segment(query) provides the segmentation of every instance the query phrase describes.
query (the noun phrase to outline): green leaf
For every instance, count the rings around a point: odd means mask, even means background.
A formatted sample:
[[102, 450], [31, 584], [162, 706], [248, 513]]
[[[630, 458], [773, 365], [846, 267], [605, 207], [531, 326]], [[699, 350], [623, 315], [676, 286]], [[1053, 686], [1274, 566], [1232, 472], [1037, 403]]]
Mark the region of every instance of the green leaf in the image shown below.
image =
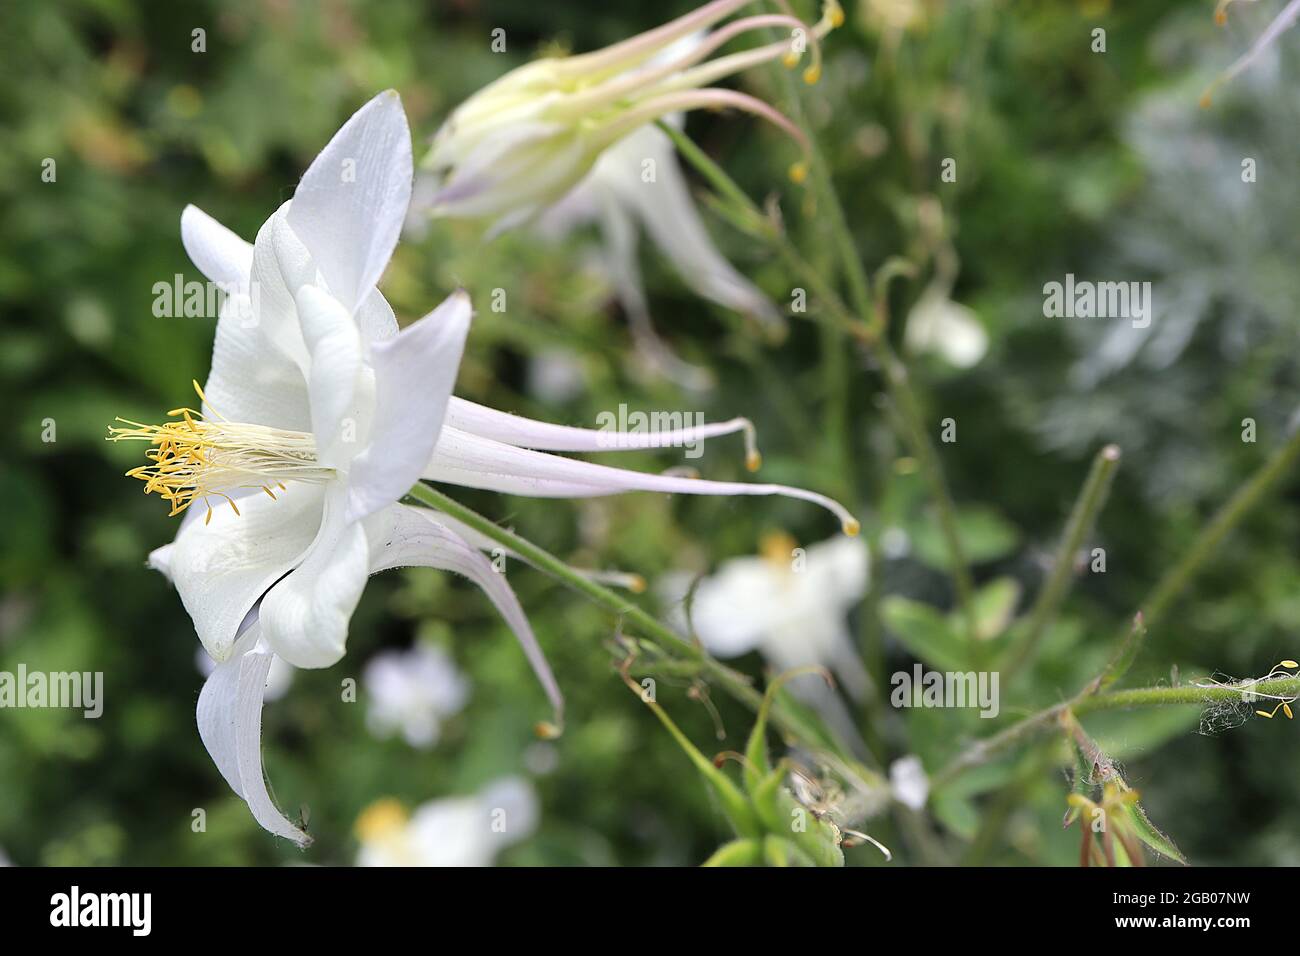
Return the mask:
[[1124, 809], [1132, 822], [1139, 839], [1157, 853], [1184, 865], [1188, 862], [1170, 838], [1157, 829], [1150, 821], [1140, 803], [1135, 802], [1127, 805]]
[[763, 845], [758, 838], [746, 838], [731, 841], [718, 848], [701, 866], [706, 867], [743, 867], [760, 865], [763, 860]]
[[[1013, 553], [1018, 544], [1018, 532], [1014, 526], [993, 509], [985, 507], [970, 507], [959, 510], [957, 517], [958, 536], [962, 543], [967, 561], [972, 564], [985, 563], [1003, 558]], [[949, 570], [949, 559], [947, 547], [937, 522], [930, 519], [913, 530], [913, 544], [917, 558], [932, 568], [943, 571]]]
[[881, 615], [887, 626], [897, 638], [914, 656], [937, 669], [959, 671], [967, 669], [969, 664], [969, 650], [966, 642], [946, 616], [928, 605], [898, 596], [889, 596], [881, 601]]
[[[1022, 592], [1020, 583], [1011, 577], [998, 577], [977, 590], [973, 600], [973, 608], [976, 619], [977, 635], [981, 640], [990, 640], [1001, 636], [1011, 622]], [[959, 631], [961, 624], [960, 616], [954, 613], [949, 617], [953, 631]]]
[[948, 790], [932, 797], [930, 806], [935, 818], [954, 834], [968, 840], [974, 839], [979, 829], [980, 815], [974, 803], [970, 800]]

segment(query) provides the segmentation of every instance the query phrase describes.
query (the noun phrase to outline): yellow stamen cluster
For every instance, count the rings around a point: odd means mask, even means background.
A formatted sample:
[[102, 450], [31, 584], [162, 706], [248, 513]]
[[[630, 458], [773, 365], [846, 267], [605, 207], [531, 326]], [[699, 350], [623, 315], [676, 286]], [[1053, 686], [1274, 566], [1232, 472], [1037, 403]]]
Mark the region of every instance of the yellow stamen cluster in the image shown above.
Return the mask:
[[[228, 492], [238, 489], [260, 489], [275, 500], [274, 488], [285, 489], [285, 481], [324, 482], [334, 473], [318, 463], [313, 435], [259, 425], [207, 420], [194, 409], [178, 408], [167, 413], [176, 420], [157, 425], [139, 423], [119, 418], [120, 426], [109, 426], [109, 441], [146, 441], [152, 446], [145, 454], [149, 463], [132, 468], [125, 474], [145, 482], [145, 493], [156, 493], [171, 504], [170, 516], [181, 514], [196, 500], [213, 496], [225, 498], [237, 516], [240, 511]], [[209, 505], [206, 521], [213, 515]]]

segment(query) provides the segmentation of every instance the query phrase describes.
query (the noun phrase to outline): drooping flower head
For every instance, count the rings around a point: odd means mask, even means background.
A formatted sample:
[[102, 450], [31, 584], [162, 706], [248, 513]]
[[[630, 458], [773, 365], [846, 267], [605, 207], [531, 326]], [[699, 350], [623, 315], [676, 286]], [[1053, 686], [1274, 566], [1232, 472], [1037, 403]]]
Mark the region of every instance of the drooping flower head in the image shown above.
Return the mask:
[[[497, 231], [525, 222], [569, 192], [588, 173], [603, 152], [633, 131], [671, 114], [704, 108], [735, 108], [763, 117], [784, 130], [806, 151], [806, 137], [787, 117], [765, 102], [750, 95], [709, 85], [759, 63], [780, 59], [792, 68], [809, 56], [803, 75], [806, 82], [817, 82], [821, 72], [819, 40], [844, 20], [837, 0], [827, 0], [820, 21], [810, 26], [788, 12], [752, 15], [722, 23], [754, 0], [713, 0], [689, 14], [612, 46], [580, 55], [546, 57], [521, 66], [472, 96], [453, 112], [434, 139], [433, 148], [423, 165], [439, 180], [430, 208], [433, 215], [494, 219]], [[774, 28], [785, 32], [779, 40], [736, 53], [714, 56], [727, 42], [753, 31]], [[660, 57], [671, 46], [699, 31], [707, 31], [678, 56]], [[791, 177], [801, 181], [807, 170], [802, 160], [791, 167]]]

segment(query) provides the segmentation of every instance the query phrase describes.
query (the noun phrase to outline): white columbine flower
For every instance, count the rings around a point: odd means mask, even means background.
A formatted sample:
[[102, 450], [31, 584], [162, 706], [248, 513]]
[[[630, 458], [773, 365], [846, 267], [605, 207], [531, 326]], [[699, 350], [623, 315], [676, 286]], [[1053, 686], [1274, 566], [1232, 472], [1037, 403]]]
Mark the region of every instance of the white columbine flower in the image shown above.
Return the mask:
[[355, 828], [360, 844], [357, 863], [361, 866], [408, 867], [463, 867], [491, 865], [500, 850], [529, 836], [536, 829], [538, 810], [535, 793], [526, 780], [511, 777], [496, 781], [474, 796], [442, 799], [425, 803], [408, 816], [401, 804], [391, 799], [380, 800], [366, 809], [358, 819]]
[[[831, 0], [817, 25], [808, 25], [787, 13], [759, 14], [721, 24], [726, 18], [752, 4], [755, 0], [715, 0], [669, 23], [603, 49], [581, 55], [544, 57], [517, 68], [473, 95], [452, 113], [436, 136], [425, 165], [438, 180], [431, 210], [434, 215], [494, 219], [496, 231], [526, 222], [563, 197], [590, 172], [602, 153], [630, 133], [670, 114], [703, 108], [736, 108], [762, 116], [782, 128], [806, 148], [806, 140], [794, 124], [768, 104], [747, 94], [709, 85], [754, 65], [780, 58], [793, 67], [808, 50], [812, 59], [804, 74], [807, 82], [816, 82], [820, 74], [819, 40], [844, 20], [840, 6]], [[789, 31], [784, 38], [759, 47], [709, 59], [733, 38], [767, 27]], [[679, 55], [649, 64], [680, 40], [707, 29], [698, 44]], [[800, 180], [807, 167], [797, 163], [791, 174]]]
[[663, 433], [621, 434], [535, 422], [450, 397], [472, 313], [468, 297], [458, 291], [425, 317], [401, 330], [376, 284], [396, 244], [411, 196], [411, 139], [398, 95], [391, 90], [372, 99], [343, 126], [306, 171], [294, 195], [264, 224], [252, 246], [193, 206], [181, 216], [182, 239], [191, 258], [208, 278], [234, 290], [218, 318], [211, 370], [198, 409], [176, 409], [166, 425], [123, 423], [110, 438], [148, 442], [148, 463], [130, 472], [186, 516], [174, 541], [151, 554], [151, 565], [172, 579], [216, 668], [203, 687], [198, 706], [199, 733], [223, 776], [266, 829], [304, 844], [308, 837], [281, 815], [266, 790], [260, 755], [261, 710], [268, 671], [277, 656], [297, 667], [329, 667], [344, 655], [349, 622], [370, 573], [401, 566], [432, 567], [464, 574], [485, 591], [519, 639], [561, 720], [563, 699], [513, 591], [478, 549], [488, 543], [434, 512], [397, 503], [420, 478], [535, 497], [591, 497], [636, 490], [724, 495], [787, 495], [824, 505], [852, 532], [858, 525], [843, 507], [823, 496], [787, 486], [702, 481], [622, 470], [544, 453], [680, 445], [751, 428], [744, 419]]
[[[665, 581], [664, 596], [674, 605], [679, 625], [684, 627], [689, 613], [689, 624], [707, 650], [720, 658], [733, 658], [757, 649], [778, 673], [811, 665], [828, 668], [852, 697], [860, 700], [871, 685], [847, 626], [847, 613], [864, 595], [869, 575], [869, 554], [862, 540], [841, 535], [803, 550], [785, 534], [769, 534], [762, 543], [761, 556], [730, 559], [713, 575], [698, 581], [686, 607], [691, 578], [675, 574]], [[823, 684], [813, 675], [792, 680], [792, 688], [818, 698]]]
[[362, 676], [367, 703], [367, 724], [378, 737], [387, 737], [398, 731], [412, 747], [431, 748], [439, 739], [442, 721], [463, 709], [469, 697], [470, 685], [448, 654], [440, 648], [419, 643], [408, 651], [388, 651], [378, 654], [369, 661]]

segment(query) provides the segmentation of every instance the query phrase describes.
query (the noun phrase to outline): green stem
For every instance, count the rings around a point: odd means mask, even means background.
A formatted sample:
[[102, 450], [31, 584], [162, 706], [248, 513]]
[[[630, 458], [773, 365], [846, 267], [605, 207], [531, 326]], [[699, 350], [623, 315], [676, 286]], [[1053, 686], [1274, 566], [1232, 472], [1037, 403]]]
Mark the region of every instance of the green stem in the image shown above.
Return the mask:
[[1130, 708], [1243, 702], [1248, 691], [1262, 698], [1300, 698], [1300, 677], [1283, 677], [1251, 684], [1242, 683], [1214, 686], [1193, 685], [1150, 687], [1091, 694], [1087, 688], [1074, 697], [1038, 712], [992, 736], [973, 745], [953, 760], [932, 778], [932, 787], [937, 789], [949, 783], [963, 772], [981, 764], [1013, 745], [1055, 726], [1063, 713], [1069, 711], [1079, 716], [1094, 712]]
[[[572, 588], [597, 605], [621, 618], [624, 625], [652, 639], [664, 654], [671, 654], [694, 666], [694, 673], [715, 683], [740, 702], [757, 713], [763, 695], [753, 687], [746, 676], [714, 660], [700, 647], [661, 623], [638, 606], [611, 590], [586, 578], [554, 555], [426, 484], [418, 483], [409, 490], [408, 496], [422, 504], [446, 514], [517, 554], [522, 560]], [[880, 783], [878, 776], [859, 764], [850, 751], [797, 711], [778, 702], [773, 711], [773, 720], [784, 733], [810, 748], [819, 751], [828, 750], [854, 767], [855, 772], [871, 785]]]
[[1119, 464], [1120, 452], [1116, 445], [1108, 445], [1095, 456], [1088, 476], [1072, 510], [1055, 557], [1051, 573], [1041, 589], [1029, 616], [1024, 635], [1010, 652], [1003, 670], [1005, 679], [1010, 679], [1031, 657], [1048, 626], [1052, 621], [1072, 582], [1075, 556], [1092, 530], [1097, 515], [1105, 502], [1114, 473]]
[[1193, 545], [1180, 561], [1164, 575], [1140, 605], [1147, 627], [1152, 627], [1208, 559], [1217, 554], [1220, 543], [1290, 469], [1300, 451], [1300, 428], [1282, 445], [1220, 509], [1200, 533]]

